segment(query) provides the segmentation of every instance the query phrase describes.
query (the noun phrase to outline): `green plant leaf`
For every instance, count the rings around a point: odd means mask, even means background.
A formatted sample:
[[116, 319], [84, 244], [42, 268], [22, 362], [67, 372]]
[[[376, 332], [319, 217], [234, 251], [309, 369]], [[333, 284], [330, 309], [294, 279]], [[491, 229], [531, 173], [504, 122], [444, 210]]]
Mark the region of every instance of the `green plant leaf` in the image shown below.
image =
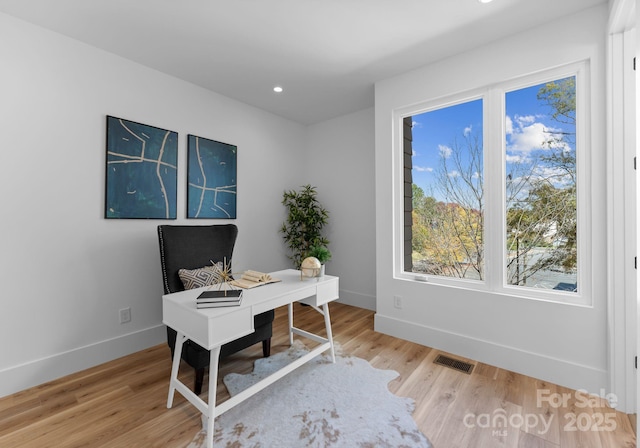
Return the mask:
[[326, 247], [329, 243], [328, 239], [321, 234], [328, 221], [329, 213], [320, 203], [317, 198], [316, 188], [308, 184], [301, 187], [299, 191], [289, 190], [283, 192], [282, 204], [287, 208], [287, 218], [280, 229], [286, 245], [290, 252], [289, 257], [293, 262], [295, 267], [299, 268], [302, 261], [310, 253], [310, 249], [315, 246], [323, 247], [328, 253], [322, 253], [323, 258], [327, 260], [332, 256]]

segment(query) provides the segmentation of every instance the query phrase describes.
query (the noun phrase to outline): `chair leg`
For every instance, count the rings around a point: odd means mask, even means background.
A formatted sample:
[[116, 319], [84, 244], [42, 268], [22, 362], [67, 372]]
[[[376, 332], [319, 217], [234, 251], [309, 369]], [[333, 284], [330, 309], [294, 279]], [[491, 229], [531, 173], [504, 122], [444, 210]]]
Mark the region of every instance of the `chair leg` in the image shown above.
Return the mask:
[[271, 338], [269, 338], [262, 341], [263, 355], [264, 357], [268, 357], [270, 356], [271, 342]]
[[195, 379], [194, 392], [196, 395], [200, 395], [202, 391], [203, 382], [204, 380], [205, 368], [203, 367], [204, 368], [195, 369]]

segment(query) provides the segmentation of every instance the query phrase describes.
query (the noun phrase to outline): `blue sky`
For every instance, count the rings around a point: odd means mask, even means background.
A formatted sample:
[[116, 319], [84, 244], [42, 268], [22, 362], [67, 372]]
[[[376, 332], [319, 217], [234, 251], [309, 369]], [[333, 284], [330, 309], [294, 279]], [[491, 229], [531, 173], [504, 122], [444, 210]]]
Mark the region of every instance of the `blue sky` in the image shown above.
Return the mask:
[[[482, 98], [468, 102], [420, 114], [413, 116], [413, 181], [429, 195], [431, 188], [437, 185], [435, 172], [440, 163], [440, 158], [449, 156], [456, 140], [460, 147], [466, 136], [476, 136], [482, 142]], [[506, 93], [506, 148], [507, 172], [511, 171], [517, 162], [529, 166], [540, 155], [547, 151], [543, 144], [553, 133], [561, 131], [568, 132], [576, 132], [574, 127], [554, 121], [550, 118], [550, 108], [540, 104], [536, 96], [542, 84]], [[537, 169], [538, 175], [546, 175], [545, 168], [541, 163]], [[559, 146], [564, 150], [574, 150], [573, 145], [564, 143]], [[442, 199], [436, 192], [436, 199]], [[456, 175], [455, 171], [448, 175]]]

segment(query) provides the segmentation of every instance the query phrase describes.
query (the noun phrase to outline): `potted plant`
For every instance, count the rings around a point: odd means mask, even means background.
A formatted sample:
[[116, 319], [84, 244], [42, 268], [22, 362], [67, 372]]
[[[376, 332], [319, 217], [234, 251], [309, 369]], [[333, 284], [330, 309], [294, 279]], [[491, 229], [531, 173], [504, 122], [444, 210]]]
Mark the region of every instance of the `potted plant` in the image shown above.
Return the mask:
[[309, 253], [312, 247], [317, 246], [327, 247], [329, 243], [328, 239], [324, 237], [322, 231], [328, 220], [329, 213], [320, 203], [317, 198], [316, 188], [310, 185], [301, 186], [300, 191], [290, 190], [284, 192], [282, 203], [287, 208], [287, 218], [280, 229], [285, 243], [290, 253], [288, 257], [293, 261], [295, 268], [299, 269], [302, 261]]
[[320, 277], [324, 276], [325, 272], [325, 263], [330, 260], [332, 255], [330, 251], [326, 246], [322, 245], [313, 245], [310, 249], [307, 256], [314, 257], [320, 261], [321, 265]]

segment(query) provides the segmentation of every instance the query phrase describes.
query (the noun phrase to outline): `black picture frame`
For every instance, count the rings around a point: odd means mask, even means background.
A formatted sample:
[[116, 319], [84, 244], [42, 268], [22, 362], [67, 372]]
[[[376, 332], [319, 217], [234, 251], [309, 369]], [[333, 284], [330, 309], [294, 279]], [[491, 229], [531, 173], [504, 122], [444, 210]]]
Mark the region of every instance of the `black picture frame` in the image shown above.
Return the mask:
[[196, 219], [235, 219], [237, 215], [237, 146], [189, 134], [187, 143], [188, 149], [187, 200], [187, 218]]
[[176, 219], [177, 198], [178, 136], [176, 132], [107, 115], [106, 130], [106, 158], [105, 219]]

